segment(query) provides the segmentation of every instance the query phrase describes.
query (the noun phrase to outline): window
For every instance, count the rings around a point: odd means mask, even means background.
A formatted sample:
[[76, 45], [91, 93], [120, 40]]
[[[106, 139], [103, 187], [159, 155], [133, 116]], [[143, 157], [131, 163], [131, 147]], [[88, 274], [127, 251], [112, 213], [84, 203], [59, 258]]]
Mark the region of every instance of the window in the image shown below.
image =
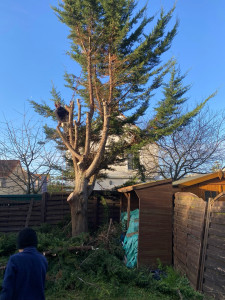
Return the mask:
[[129, 153], [127, 157], [128, 169], [129, 170], [133, 170], [134, 168], [134, 158], [132, 153]]
[[128, 170], [134, 170], [138, 169], [138, 163], [139, 157], [139, 153], [129, 153], [127, 156], [127, 162]]
[[0, 187], [2, 188], [6, 188], [6, 178], [0, 178]]

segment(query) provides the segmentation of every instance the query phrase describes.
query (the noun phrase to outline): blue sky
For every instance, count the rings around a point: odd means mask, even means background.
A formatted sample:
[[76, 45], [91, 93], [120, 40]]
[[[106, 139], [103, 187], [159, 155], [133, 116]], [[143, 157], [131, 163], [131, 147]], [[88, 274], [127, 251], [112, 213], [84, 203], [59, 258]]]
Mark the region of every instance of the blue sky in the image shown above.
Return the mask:
[[[76, 67], [65, 53], [69, 49], [68, 32], [66, 26], [60, 23], [49, 5], [58, 5], [56, 0], [8, 0], [0, 2], [0, 38], [1, 42], [0, 53], [0, 108], [0, 121], [3, 115], [8, 119], [13, 118], [14, 113], [24, 111], [24, 106], [28, 107], [27, 99], [32, 99], [39, 102], [49, 100], [52, 83], [61, 91], [66, 101], [70, 102], [70, 94], [64, 87], [63, 75], [65, 70], [76, 72]], [[199, 102], [217, 89], [218, 93], [214, 100], [211, 100], [210, 107], [217, 109], [225, 109], [225, 40], [224, 36], [225, 22], [225, 0], [178, 0], [172, 24], [177, 17], [180, 22], [179, 29], [171, 48], [165, 58], [175, 56], [180, 66], [182, 72], [190, 71], [185, 83], [193, 85], [189, 94], [191, 103]], [[150, 0], [148, 6], [149, 15], [157, 14], [162, 6], [167, 10], [173, 6], [174, 1], [168, 0]], [[138, 0], [141, 5], [146, 2]]]

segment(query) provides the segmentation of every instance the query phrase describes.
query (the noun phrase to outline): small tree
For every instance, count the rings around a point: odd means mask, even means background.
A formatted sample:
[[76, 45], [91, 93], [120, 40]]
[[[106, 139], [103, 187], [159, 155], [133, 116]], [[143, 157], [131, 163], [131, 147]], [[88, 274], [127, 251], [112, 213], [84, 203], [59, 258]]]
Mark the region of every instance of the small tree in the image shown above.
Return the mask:
[[[152, 30], [146, 29], [154, 18], [145, 16], [146, 6], [134, 15], [136, 4], [133, 0], [66, 0], [54, 9], [61, 22], [65, 24], [70, 28], [71, 50], [69, 54], [82, 68], [82, 73], [80, 77], [65, 72], [66, 86], [72, 89], [73, 93], [77, 93], [81, 100], [77, 99], [77, 107], [72, 100], [69, 105], [65, 107], [69, 114], [68, 124], [63, 127], [57, 126], [57, 132], [63, 143], [71, 154], [72, 158], [75, 177], [75, 187], [68, 199], [71, 208], [72, 232], [73, 236], [87, 230], [87, 206], [88, 198], [93, 189], [97, 176], [101, 170], [124, 159], [124, 154], [137, 144], [141, 146], [146, 134], [135, 126], [130, 126], [126, 124], [134, 125], [138, 118], [145, 113], [154, 90], [160, 87], [164, 76], [173, 64], [172, 60], [162, 65], [160, 59], [162, 54], [169, 49], [177, 29], [177, 22], [170, 31], [166, 32], [166, 27], [172, 16], [174, 8], [165, 14], [162, 10], [158, 20]], [[53, 110], [46, 104], [39, 104], [31, 101], [36, 111], [45, 116], [54, 116]], [[173, 124], [173, 130], [198, 112], [200, 106], [194, 112], [184, 115], [181, 121]], [[54, 87], [52, 91], [53, 101], [63, 103], [60, 93]], [[46, 126], [46, 131], [49, 136], [54, 135], [54, 131]], [[175, 101], [171, 105], [175, 108], [180, 104]], [[171, 129], [169, 119], [167, 126]]]
[[[27, 114], [25, 113], [23, 117], [22, 123], [19, 127], [18, 122], [15, 126], [13, 122], [5, 121], [1, 128], [0, 149], [0, 160], [16, 160], [20, 161], [22, 168], [22, 172], [18, 174], [17, 170], [12, 170], [8, 177], [12, 185], [20, 187], [26, 194], [34, 194], [40, 192], [45, 181], [49, 175], [56, 167], [56, 163], [58, 159], [55, 148], [51, 147], [44, 138], [43, 125], [39, 122], [35, 122], [31, 120], [27, 120]], [[10, 167], [5, 161], [3, 171], [7, 172], [7, 168]]]

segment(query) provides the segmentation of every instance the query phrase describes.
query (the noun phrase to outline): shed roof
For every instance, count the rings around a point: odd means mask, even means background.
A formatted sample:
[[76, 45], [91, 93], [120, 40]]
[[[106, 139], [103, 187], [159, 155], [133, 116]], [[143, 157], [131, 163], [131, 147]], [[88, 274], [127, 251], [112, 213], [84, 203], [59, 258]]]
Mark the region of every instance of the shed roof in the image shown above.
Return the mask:
[[151, 181], [146, 183], [142, 183], [134, 185], [128, 186], [118, 189], [118, 192], [125, 193], [125, 192], [129, 192], [135, 190], [145, 189], [151, 187], [161, 185], [167, 183], [172, 183], [172, 180], [171, 179], [167, 179], [165, 180]]
[[0, 177], [4, 178], [9, 176], [18, 165], [20, 165], [20, 161], [18, 160], [0, 160]]
[[173, 182], [173, 186], [177, 186], [181, 187], [190, 186], [207, 181], [211, 180], [212, 179], [219, 178], [220, 180], [223, 178], [225, 178], [225, 173], [221, 170], [218, 171], [213, 173], [204, 174], [200, 174], [192, 176], [187, 177], [180, 180], [176, 181]]

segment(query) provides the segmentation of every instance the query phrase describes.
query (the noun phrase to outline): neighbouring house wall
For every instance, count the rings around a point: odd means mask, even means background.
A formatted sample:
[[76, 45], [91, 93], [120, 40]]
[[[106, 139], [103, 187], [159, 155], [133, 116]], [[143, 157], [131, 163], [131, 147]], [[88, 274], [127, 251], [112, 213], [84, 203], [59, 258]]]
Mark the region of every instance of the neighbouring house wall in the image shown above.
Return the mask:
[[[110, 190], [114, 188], [122, 185], [136, 176], [137, 176], [137, 169], [134, 168], [136, 167], [132, 167], [132, 158], [130, 157], [123, 162], [123, 163], [116, 165], [109, 166], [113, 169], [111, 170], [106, 170], [105, 172], [106, 178], [101, 178], [97, 180], [95, 185], [94, 190]], [[148, 169], [153, 167], [154, 165], [153, 159], [151, 159], [149, 153], [150, 151], [154, 153], [158, 152], [158, 147], [156, 144], [152, 144], [146, 146], [139, 151], [140, 155], [140, 163], [146, 168], [146, 172]], [[146, 177], [146, 181], [148, 181], [152, 179], [153, 178], [150, 178]], [[154, 174], [154, 177], [158, 175]]]
[[6, 177], [0, 178], [1, 183], [0, 186], [0, 195], [5, 195], [14, 194], [12, 195], [19, 194], [25, 194], [26, 192], [26, 187], [24, 183], [20, 181], [19, 177], [20, 178], [24, 178], [22, 177], [24, 176], [20, 165], [18, 165], [13, 171], [13, 172]]

